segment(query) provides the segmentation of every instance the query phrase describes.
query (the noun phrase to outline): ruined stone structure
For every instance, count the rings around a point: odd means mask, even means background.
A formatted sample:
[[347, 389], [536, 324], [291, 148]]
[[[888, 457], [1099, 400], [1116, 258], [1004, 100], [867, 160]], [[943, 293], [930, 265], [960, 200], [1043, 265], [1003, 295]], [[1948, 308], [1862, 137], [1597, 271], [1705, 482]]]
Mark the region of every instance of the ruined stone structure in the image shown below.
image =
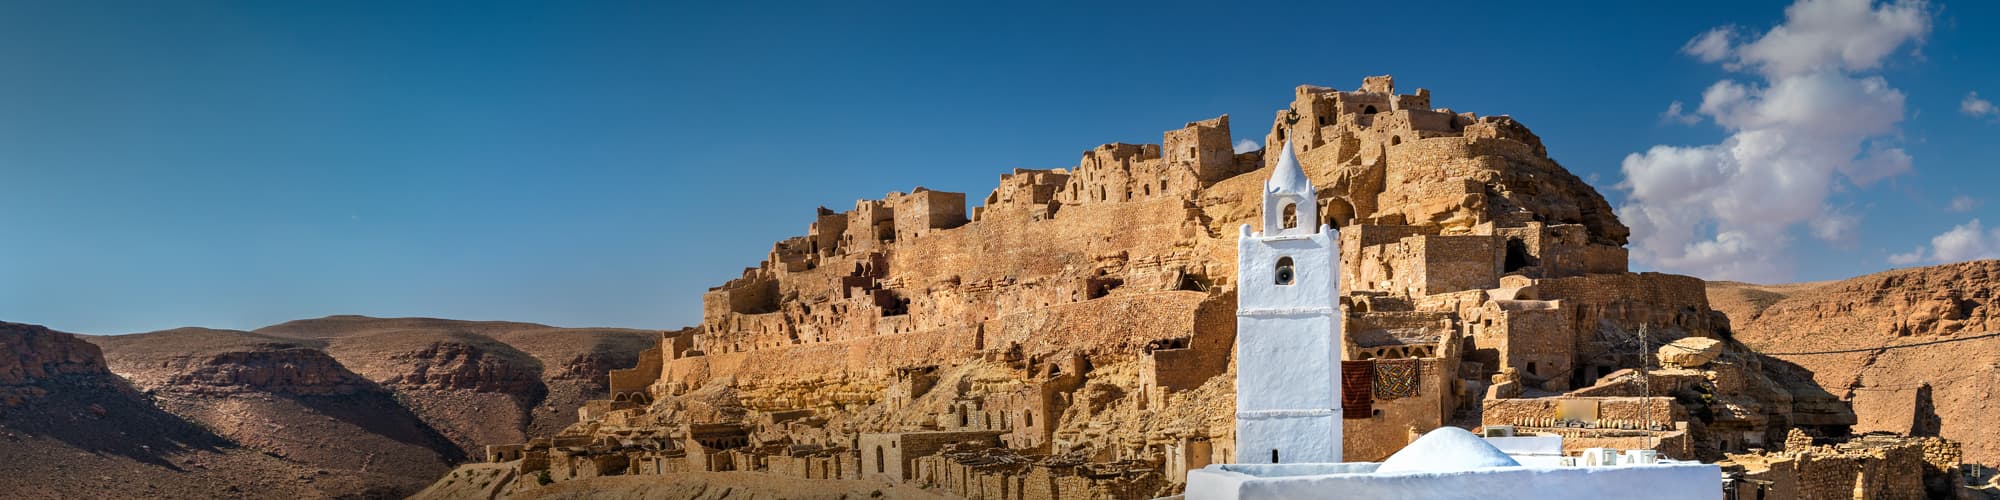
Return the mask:
[[1958, 444], [1936, 437], [1910, 438], [1886, 435], [1867, 435], [1845, 442], [1818, 445], [1805, 433], [1793, 428], [1779, 450], [1729, 455], [1722, 463], [1729, 478], [1725, 488], [1732, 499], [1779, 498], [1843, 498], [1898, 499], [1952, 498], [1959, 482], [1960, 450]]
[[1838, 436], [1853, 415], [1802, 410], [1740, 344], [1662, 364], [1660, 349], [1696, 348], [1680, 339], [1727, 339], [1728, 319], [1709, 308], [1701, 279], [1627, 270], [1626, 229], [1596, 190], [1549, 159], [1541, 140], [1514, 119], [1434, 108], [1427, 90], [1401, 95], [1387, 76], [1369, 78], [1354, 92], [1302, 85], [1265, 135], [1267, 149], [1296, 146], [1301, 188], [1292, 210], [1269, 211], [1266, 182], [1279, 155], [1232, 152], [1229, 117], [1193, 122], [1165, 134], [1160, 145], [1107, 144], [1085, 151], [1075, 167], [1011, 171], [968, 217], [964, 194], [917, 188], [836, 211], [820, 208], [800, 236], [777, 242], [760, 264], [704, 294], [701, 326], [665, 336], [637, 367], [612, 374], [613, 401], [585, 407], [583, 421], [553, 438], [495, 455], [519, 459], [517, 478], [744, 470], [803, 477], [882, 478], [976, 498], [1146, 497], [1177, 492], [1187, 470], [1267, 454], [1265, 443], [1239, 454], [1235, 381], [1247, 358], [1237, 358], [1239, 298], [1251, 305], [1249, 286], [1279, 277], [1238, 275], [1239, 226], [1267, 235], [1323, 226], [1338, 245], [1337, 259], [1307, 273], [1337, 280], [1338, 367], [1327, 373], [1344, 432], [1339, 460], [1379, 460], [1437, 426], [1513, 425], [1525, 432], [1561, 433], [1574, 445], [1657, 449], [1669, 457], [1694, 458], [1775, 446], [1780, 431], [1798, 426]]

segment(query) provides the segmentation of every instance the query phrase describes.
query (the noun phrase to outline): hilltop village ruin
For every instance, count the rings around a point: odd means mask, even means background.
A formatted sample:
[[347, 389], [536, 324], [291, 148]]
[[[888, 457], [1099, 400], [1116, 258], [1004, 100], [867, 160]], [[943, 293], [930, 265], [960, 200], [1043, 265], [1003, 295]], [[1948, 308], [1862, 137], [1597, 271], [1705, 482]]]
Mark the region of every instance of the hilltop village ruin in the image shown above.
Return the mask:
[[[495, 494], [580, 478], [734, 470], [816, 479], [875, 479], [919, 484], [952, 495], [991, 499], [1149, 498], [1178, 492], [1189, 470], [1236, 458], [1233, 432], [1237, 226], [1262, 230], [1258, 202], [1275, 154], [1233, 152], [1230, 118], [1224, 115], [1165, 132], [1160, 144], [1106, 144], [1084, 152], [1075, 167], [1011, 171], [969, 212], [966, 195], [918, 188], [837, 211], [821, 208], [800, 236], [777, 242], [759, 265], [704, 295], [701, 325], [664, 334], [636, 367], [610, 373], [611, 398], [579, 408], [580, 422], [555, 436], [488, 448], [488, 461], [512, 464]], [[1380, 460], [1431, 429], [1447, 425], [1563, 435], [1565, 448], [1651, 449], [1666, 457], [1722, 462], [1738, 476], [1727, 486], [1748, 499], [1869, 490], [1921, 498], [1921, 481], [1948, 485], [1959, 463], [1955, 445], [1942, 440], [1881, 437], [1842, 443], [1855, 414], [1787, 366], [1730, 341], [1729, 317], [1710, 309], [1700, 278], [1627, 270], [1627, 230], [1596, 190], [1551, 160], [1539, 138], [1514, 119], [1434, 108], [1427, 89], [1399, 95], [1391, 77], [1369, 77], [1354, 91], [1302, 85], [1265, 133], [1266, 151], [1291, 141], [1316, 193], [1316, 206], [1298, 212], [1339, 231], [1344, 455], [1350, 461]]]

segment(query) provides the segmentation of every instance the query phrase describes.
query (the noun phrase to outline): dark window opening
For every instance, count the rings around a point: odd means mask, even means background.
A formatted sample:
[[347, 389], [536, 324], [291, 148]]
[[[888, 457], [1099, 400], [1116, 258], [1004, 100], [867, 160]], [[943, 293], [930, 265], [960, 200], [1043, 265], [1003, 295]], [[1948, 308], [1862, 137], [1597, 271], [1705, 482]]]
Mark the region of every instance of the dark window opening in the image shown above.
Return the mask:
[[1506, 251], [1503, 272], [1513, 272], [1528, 267], [1536, 265], [1535, 259], [1530, 254], [1525, 242], [1519, 238], [1508, 238], [1506, 245]]
[[875, 450], [875, 455], [877, 466], [877, 473], [886, 473], [885, 467], [886, 468], [883, 448], [878, 445]]
[[1534, 375], [1539, 376], [1536, 362], [1529, 362], [1527, 365], [1527, 370], [1530, 375]]
[[1396, 145], [1400, 145], [1401, 141], [1400, 136], [1392, 136], [1390, 143], [1390, 145], [1394, 146]]
[[1122, 285], [1122, 280], [1114, 278], [1095, 278], [1087, 280], [1086, 284], [1088, 289], [1086, 295], [1087, 299], [1095, 299], [1107, 296], [1111, 291], [1116, 289]]
[[1278, 260], [1275, 275], [1275, 284], [1280, 285], [1289, 285], [1293, 284], [1295, 278], [1294, 271], [1294, 261], [1289, 257], [1282, 257]]
[[1282, 209], [1282, 229], [1291, 229], [1298, 226], [1297, 207], [1295, 203], [1287, 203]]
[[1180, 278], [1175, 290], [1188, 291], [1207, 291], [1209, 288], [1209, 280], [1202, 276], [1194, 274], [1183, 274]]
[[1378, 109], [1372, 105], [1366, 105], [1363, 110], [1361, 114], [1370, 115], [1378, 113]]
[[1271, 463], [1275, 464], [1279, 462], [1279, 451], [1276, 449], [1271, 449]]

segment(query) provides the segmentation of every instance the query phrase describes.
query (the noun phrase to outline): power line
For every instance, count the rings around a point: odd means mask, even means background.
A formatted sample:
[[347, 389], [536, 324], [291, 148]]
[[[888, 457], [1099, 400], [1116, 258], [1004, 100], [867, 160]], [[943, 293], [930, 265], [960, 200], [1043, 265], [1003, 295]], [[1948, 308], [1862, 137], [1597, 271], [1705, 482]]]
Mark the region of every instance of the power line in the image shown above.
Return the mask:
[[1760, 354], [1771, 356], [1796, 356], [1872, 352], [1943, 344], [1982, 339], [1987, 338], [2000, 337], [2000, 332], [1991, 332], [1973, 336], [1912, 343], [1878, 347], [1824, 351], [1798, 352], [1756, 352]]

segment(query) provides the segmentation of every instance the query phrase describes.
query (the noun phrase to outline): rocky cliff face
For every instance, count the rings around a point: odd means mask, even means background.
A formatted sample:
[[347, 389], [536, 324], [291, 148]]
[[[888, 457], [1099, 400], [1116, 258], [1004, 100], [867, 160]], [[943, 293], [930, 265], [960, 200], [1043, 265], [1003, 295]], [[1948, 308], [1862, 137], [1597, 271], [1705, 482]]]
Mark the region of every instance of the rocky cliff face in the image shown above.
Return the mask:
[[24, 403], [26, 398], [43, 395], [47, 392], [34, 384], [65, 376], [105, 378], [109, 376], [100, 350], [97, 346], [68, 334], [54, 331], [35, 325], [0, 322], [0, 405], [17, 406]]
[[2000, 440], [1991, 430], [2000, 424], [1992, 407], [2000, 379], [2000, 338], [1982, 336], [2000, 329], [2000, 261], [1987, 260], [1890, 271], [1835, 282], [1772, 286], [1725, 283], [1712, 284], [1710, 292], [1736, 323], [1736, 338], [1808, 373], [1810, 382], [1851, 405], [1858, 419], [1855, 431], [1885, 431], [1939, 436], [1963, 442], [1966, 462], [2000, 463]]
[[390, 358], [390, 363], [399, 367], [398, 373], [383, 376], [382, 383], [397, 387], [525, 394], [538, 393], [542, 390], [538, 364], [507, 359], [475, 344], [459, 342], [434, 342], [424, 348], [394, 354]]
[[239, 391], [260, 391], [283, 394], [317, 395], [354, 393], [368, 388], [367, 382], [343, 367], [335, 360], [320, 350], [300, 347], [279, 347], [218, 354], [188, 366], [186, 370], [174, 376], [158, 388], [199, 393], [206, 390]]

